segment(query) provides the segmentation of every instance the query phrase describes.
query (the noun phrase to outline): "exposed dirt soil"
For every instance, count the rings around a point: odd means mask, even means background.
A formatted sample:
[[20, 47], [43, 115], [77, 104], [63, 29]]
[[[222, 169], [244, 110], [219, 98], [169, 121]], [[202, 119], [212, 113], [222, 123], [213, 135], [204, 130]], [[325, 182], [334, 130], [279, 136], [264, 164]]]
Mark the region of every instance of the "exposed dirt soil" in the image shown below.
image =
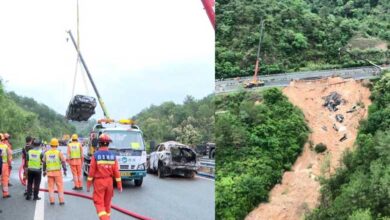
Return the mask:
[[[295, 220], [304, 218], [305, 213], [316, 207], [320, 194], [320, 185], [318, 181], [318, 176], [328, 176], [335, 171], [335, 168], [340, 166], [340, 160], [344, 151], [353, 146], [357, 133], [360, 120], [367, 117], [367, 108], [371, 103], [369, 99], [370, 93], [369, 89], [363, 86], [361, 81], [356, 81], [352, 79], [345, 80], [341, 78], [330, 78], [311, 81], [292, 81], [289, 86], [283, 89], [284, 93], [294, 105], [298, 106], [303, 112], [312, 133], [310, 134], [309, 141], [293, 166], [292, 170], [284, 173], [281, 184], [277, 184], [271, 191], [269, 196], [270, 200], [268, 203], [262, 203], [245, 218], [248, 220], [258, 219], [265, 220], [272, 219]], [[332, 92], [336, 92], [340, 94], [342, 99], [347, 100], [340, 104], [336, 112], [331, 111], [323, 106], [324, 102], [323, 96], [327, 96]], [[319, 143], [324, 143], [327, 147], [327, 151], [320, 154], [316, 153], [312, 148]], [[335, 118], [335, 114], [342, 114], [345, 118], [342, 123], [337, 122]], [[357, 106], [355, 111], [351, 113], [345, 113], [353, 108], [353, 106]], [[347, 139], [341, 142], [339, 141], [346, 133]], [[336, 125], [338, 132], [332, 127]]]

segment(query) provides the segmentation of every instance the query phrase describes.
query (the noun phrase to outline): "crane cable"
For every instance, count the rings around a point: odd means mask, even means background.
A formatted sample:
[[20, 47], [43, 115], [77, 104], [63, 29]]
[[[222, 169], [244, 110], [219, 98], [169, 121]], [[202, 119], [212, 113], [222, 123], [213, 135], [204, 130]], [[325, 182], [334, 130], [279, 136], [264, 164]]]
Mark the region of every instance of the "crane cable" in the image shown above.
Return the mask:
[[[81, 70], [81, 74], [83, 79], [84, 87], [86, 91], [86, 94], [89, 95], [89, 91], [86, 78], [85, 73], [82, 72], [83, 68], [81, 67], [80, 58], [78, 54], [77, 57], [75, 68], [75, 72], [73, 80], [72, 94], [72, 98], [73, 98], [75, 90], [77, 78], [78, 69], [80, 68]], [[80, 48], [80, 40], [79, 15], [79, 0], [77, 0], [77, 49], [79, 52]]]

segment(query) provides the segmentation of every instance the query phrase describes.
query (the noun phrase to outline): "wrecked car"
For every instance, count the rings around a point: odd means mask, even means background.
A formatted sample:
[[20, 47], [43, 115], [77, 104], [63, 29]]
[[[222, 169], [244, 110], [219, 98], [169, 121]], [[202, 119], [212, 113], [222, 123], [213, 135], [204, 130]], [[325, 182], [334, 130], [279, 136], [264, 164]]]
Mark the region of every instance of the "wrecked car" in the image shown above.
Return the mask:
[[151, 152], [149, 159], [147, 163], [147, 171], [150, 173], [157, 173], [159, 178], [163, 178], [170, 175], [183, 175], [186, 177], [193, 178], [197, 172], [198, 168], [197, 162], [196, 155], [195, 151], [190, 147], [175, 141], [171, 141], [158, 144], [155, 151]]

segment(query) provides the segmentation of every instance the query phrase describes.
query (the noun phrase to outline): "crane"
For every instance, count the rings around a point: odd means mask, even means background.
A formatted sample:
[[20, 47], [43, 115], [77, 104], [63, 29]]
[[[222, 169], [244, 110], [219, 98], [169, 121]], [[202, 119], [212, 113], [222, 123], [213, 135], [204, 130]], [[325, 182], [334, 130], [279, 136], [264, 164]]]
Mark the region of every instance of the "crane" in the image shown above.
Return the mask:
[[245, 89], [246, 88], [250, 88], [255, 87], [264, 86], [264, 82], [260, 80], [258, 80], [258, 77], [257, 77], [259, 69], [260, 57], [261, 45], [263, 33], [264, 25], [264, 20], [261, 20], [260, 23], [260, 32], [258, 48], [257, 52], [257, 56], [256, 60], [254, 73], [253, 80], [244, 84]]

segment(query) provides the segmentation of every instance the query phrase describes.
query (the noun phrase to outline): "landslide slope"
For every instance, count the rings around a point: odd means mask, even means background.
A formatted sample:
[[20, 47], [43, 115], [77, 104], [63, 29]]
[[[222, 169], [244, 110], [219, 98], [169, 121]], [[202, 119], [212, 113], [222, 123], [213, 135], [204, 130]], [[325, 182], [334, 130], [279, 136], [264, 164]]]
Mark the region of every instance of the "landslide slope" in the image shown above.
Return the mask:
[[[344, 151], [352, 148], [358, 132], [359, 123], [362, 119], [366, 118], [368, 113], [367, 108], [371, 103], [369, 98], [370, 92], [368, 88], [363, 86], [362, 82], [353, 80], [346, 80], [339, 78], [330, 78], [313, 81], [297, 81], [293, 82], [282, 91], [288, 97], [290, 102], [299, 107], [303, 111], [306, 120], [311, 130], [309, 142], [304, 148], [303, 152], [298, 158], [293, 166], [292, 170], [284, 173], [281, 184], [276, 185], [269, 194], [270, 203], [263, 203], [249, 214], [246, 219], [289, 219], [293, 220], [300, 219], [308, 212], [317, 206], [320, 195], [320, 185], [319, 181], [320, 177], [329, 176], [339, 166]], [[323, 97], [327, 96], [332, 92], [338, 92], [345, 101], [339, 106], [339, 110], [335, 112], [329, 110], [323, 106], [324, 101]], [[320, 143], [327, 145], [327, 151], [320, 154], [314, 151], [312, 147]], [[335, 114], [342, 114], [345, 118], [342, 123], [337, 122], [335, 118]], [[351, 113], [345, 113], [354, 107], [352, 106], [357, 106], [355, 111]], [[340, 138], [346, 135], [347, 139], [341, 142]], [[332, 127], [336, 125], [338, 132]]]

